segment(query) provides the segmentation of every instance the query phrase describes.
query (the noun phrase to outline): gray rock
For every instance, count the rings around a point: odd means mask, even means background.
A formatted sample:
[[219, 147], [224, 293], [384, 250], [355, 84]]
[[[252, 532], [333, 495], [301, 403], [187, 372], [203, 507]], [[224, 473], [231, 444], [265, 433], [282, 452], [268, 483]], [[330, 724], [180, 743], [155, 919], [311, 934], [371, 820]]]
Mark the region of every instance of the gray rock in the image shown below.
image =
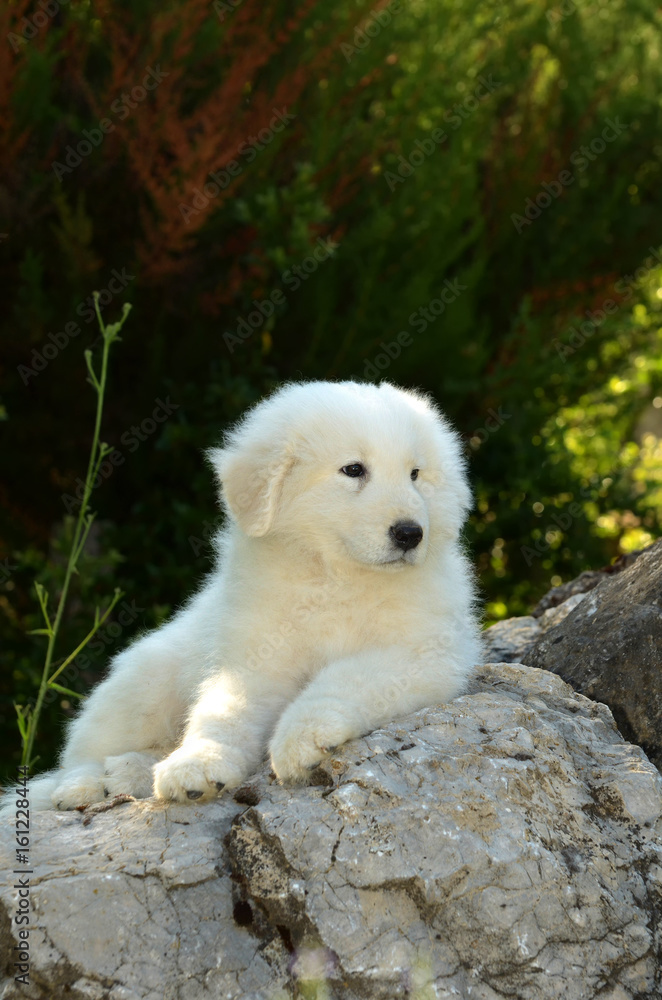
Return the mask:
[[485, 659], [489, 662], [526, 662], [526, 653], [548, 629], [562, 621], [586, 595], [583, 591], [568, 597], [562, 604], [552, 606], [538, 617], [528, 616], [515, 617], [498, 622], [484, 631], [483, 635], [485, 646]]
[[[31, 850], [31, 900], [34, 910], [30, 936], [30, 988], [8, 981], [0, 997], [60, 1000], [206, 1000], [273, 997], [284, 976], [278, 974], [278, 964], [288, 958], [281, 943], [271, 950], [238, 926], [233, 917], [233, 886], [223, 841], [239, 808], [230, 797], [203, 808], [172, 806], [167, 810], [153, 802], [132, 802], [91, 818], [77, 813], [38, 812], [32, 815]], [[16, 910], [15, 893], [4, 891], [0, 912], [0, 945], [5, 973], [7, 952], [16, 943], [8, 939], [7, 919]], [[2, 853], [5, 870], [16, 868], [14, 846], [3, 823]]]
[[598, 570], [585, 571], [575, 578], [551, 589], [539, 601], [531, 613], [533, 617], [539, 617], [547, 610], [558, 606], [574, 595], [587, 593], [603, 582], [606, 576], [616, 574], [630, 567], [644, 550], [637, 550], [621, 555], [610, 564]]
[[525, 663], [557, 673], [583, 694], [609, 705], [623, 734], [629, 739], [642, 745], [655, 764], [662, 765], [662, 540], [643, 551], [632, 564], [616, 576], [608, 575], [560, 622], [543, 632], [521, 657]]
[[[273, 784], [266, 769], [236, 793], [206, 807], [163, 807], [151, 801], [125, 804], [102, 814], [35, 814], [32, 833], [31, 987], [15, 986], [9, 977], [2, 997], [59, 1000], [218, 1000], [222, 997], [273, 1000], [295, 996], [350, 1000], [458, 998], [540, 1000], [651, 1000], [662, 995], [662, 963], [660, 954], [662, 778], [640, 749], [623, 741], [607, 708], [576, 694], [558, 676], [520, 665], [484, 666], [471, 692], [448, 705], [421, 711], [341, 748], [314, 773], [311, 787], [290, 789]], [[6, 883], [0, 894], [0, 941], [6, 970], [14, 942], [16, 894]], [[15, 868], [13, 831], [6, 822], [1, 830], [5, 870]]]
[[485, 659], [489, 662], [520, 662], [525, 651], [530, 648], [539, 636], [541, 631], [539, 620], [531, 616], [521, 616], [500, 621], [484, 630], [483, 634]]

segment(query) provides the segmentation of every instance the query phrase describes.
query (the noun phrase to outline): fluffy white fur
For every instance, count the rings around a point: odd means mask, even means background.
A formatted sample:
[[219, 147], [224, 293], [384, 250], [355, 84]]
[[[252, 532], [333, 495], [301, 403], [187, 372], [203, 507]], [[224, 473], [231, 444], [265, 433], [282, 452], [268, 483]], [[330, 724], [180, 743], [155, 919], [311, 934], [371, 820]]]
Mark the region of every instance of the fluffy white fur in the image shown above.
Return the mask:
[[[122, 792], [179, 801], [215, 797], [222, 787], [237, 786], [259, 767], [268, 749], [275, 775], [283, 782], [301, 782], [329, 750], [406, 713], [459, 695], [481, 653], [471, 572], [458, 538], [470, 501], [459, 437], [425, 396], [386, 384], [312, 382], [288, 385], [253, 408], [209, 457], [220, 482], [227, 523], [217, 537], [218, 565], [199, 592], [163, 627], [141, 638], [116, 657], [106, 679], [96, 687], [69, 729], [59, 769], [31, 782], [32, 807], [68, 809]], [[389, 529], [403, 522], [421, 525], [421, 544], [403, 552]], [[354, 479], [340, 470], [361, 462], [367, 473]]]

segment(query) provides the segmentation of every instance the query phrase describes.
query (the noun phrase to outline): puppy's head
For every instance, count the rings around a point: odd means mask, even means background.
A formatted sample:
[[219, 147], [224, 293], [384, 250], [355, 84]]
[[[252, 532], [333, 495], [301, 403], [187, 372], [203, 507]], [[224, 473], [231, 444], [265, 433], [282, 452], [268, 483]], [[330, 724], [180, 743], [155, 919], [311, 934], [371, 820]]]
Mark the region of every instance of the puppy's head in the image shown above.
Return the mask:
[[220, 479], [225, 508], [247, 535], [258, 537], [273, 533], [292, 546], [312, 550], [327, 558], [349, 560], [375, 569], [394, 570], [422, 562], [430, 550], [459, 535], [470, 501], [459, 437], [425, 396], [383, 383], [379, 386], [355, 383], [313, 382], [286, 386], [254, 408], [228, 436], [224, 446], [207, 453]]

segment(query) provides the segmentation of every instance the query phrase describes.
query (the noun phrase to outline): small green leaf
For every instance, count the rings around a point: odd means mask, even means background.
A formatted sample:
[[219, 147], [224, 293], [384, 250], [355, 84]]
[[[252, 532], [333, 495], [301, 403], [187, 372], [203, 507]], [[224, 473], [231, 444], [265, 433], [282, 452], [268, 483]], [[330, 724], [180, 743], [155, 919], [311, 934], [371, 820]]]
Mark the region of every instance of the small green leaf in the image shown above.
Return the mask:
[[14, 706], [17, 716], [17, 722], [20, 735], [23, 741], [25, 741], [27, 737], [27, 732], [26, 719], [28, 718], [30, 711], [30, 706], [24, 707], [15, 703]]
[[53, 689], [61, 693], [78, 699], [82, 699], [86, 697], [84, 694], [79, 693], [67, 688], [60, 685], [54, 682], [50, 682], [48, 686]]

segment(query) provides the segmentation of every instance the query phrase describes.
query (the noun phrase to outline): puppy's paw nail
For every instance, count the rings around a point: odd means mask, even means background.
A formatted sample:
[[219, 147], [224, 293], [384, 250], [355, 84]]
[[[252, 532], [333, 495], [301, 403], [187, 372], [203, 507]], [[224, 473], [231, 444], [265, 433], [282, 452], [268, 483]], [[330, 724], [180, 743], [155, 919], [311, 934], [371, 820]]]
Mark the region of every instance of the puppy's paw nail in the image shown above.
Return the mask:
[[332, 753], [336, 751], [338, 747], [337, 745], [329, 745], [328, 747], [324, 746], [323, 745], [320, 749], [325, 753]]
[[313, 771], [319, 767], [321, 763], [321, 759], [315, 763], [307, 766], [309, 771]]
[[203, 792], [198, 790], [188, 790], [186, 794], [188, 799], [193, 800], [199, 799], [203, 794]]
[[224, 782], [217, 781], [215, 784], [218, 792], [219, 792], [225, 787], [225, 783]]

